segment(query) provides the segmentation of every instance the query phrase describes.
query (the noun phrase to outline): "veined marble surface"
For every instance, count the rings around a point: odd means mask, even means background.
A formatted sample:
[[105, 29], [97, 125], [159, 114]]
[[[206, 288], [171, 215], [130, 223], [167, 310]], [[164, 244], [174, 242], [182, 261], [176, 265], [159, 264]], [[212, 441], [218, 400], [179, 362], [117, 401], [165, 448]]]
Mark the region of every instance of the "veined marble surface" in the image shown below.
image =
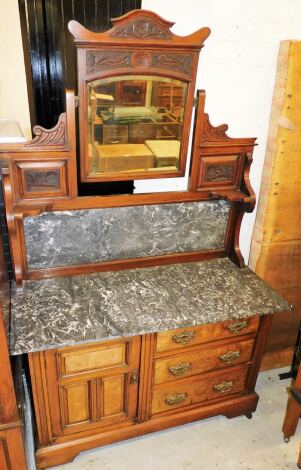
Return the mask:
[[172, 329], [247, 317], [257, 314], [268, 314], [280, 311], [290, 310], [289, 304], [263, 282], [248, 268], [240, 269], [227, 258], [198, 262], [91, 274], [34, 281], [24, 281], [23, 293], [17, 293], [12, 297], [11, 342], [11, 354], [18, 354], [86, 342], [124, 336], [129, 336]]
[[200, 201], [186, 203], [151, 205], [99, 209], [66, 211], [47, 213], [24, 219], [24, 230], [28, 265], [29, 269], [37, 269], [93, 263], [105, 261], [155, 256], [172, 253], [191, 252], [224, 248], [224, 243], [230, 207], [229, 203], [225, 201]]

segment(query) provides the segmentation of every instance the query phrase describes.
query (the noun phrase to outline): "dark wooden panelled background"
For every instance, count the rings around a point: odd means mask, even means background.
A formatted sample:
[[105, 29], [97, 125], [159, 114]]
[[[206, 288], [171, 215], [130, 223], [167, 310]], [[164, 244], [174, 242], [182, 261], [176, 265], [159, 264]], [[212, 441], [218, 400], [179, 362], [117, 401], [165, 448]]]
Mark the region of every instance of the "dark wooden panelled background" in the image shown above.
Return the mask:
[[68, 30], [67, 25], [70, 20], [75, 19], [92, 31], [104, 31], [111, 26], [110, 19], [121, 15], [131, 10], [141, 8], [141, 0], [19, 0], [19, 5], [28, 89], [31, 120], [32, 125], [38, 124], [48, 128], [53, 127], [56, 123], [60, 113], [65, 110], [64, 93], [65, 88], [76, 89], [76, 55], [72, 36]]
[[[76, 55], [73, 38], [67, 27], [69, 20], [75, 19], [89, 29], [99, 32], [109, 29], [111, 25], [110, 18], [118, 17], [131, 10], [141, 8], [141, 0], [19, 0], [20, 17], [25, 63], [31, 122], [32, 126], [38, 124], [48, 128], [54, 127], [60, 114], [65, 111], [65, 88], [77, 90]], [[79, 195], [93, 194], [132, 193], [134, 188], [132, 180], [123, 182], [118, 182], [95, 184], [91, 183], [79, 184]]]

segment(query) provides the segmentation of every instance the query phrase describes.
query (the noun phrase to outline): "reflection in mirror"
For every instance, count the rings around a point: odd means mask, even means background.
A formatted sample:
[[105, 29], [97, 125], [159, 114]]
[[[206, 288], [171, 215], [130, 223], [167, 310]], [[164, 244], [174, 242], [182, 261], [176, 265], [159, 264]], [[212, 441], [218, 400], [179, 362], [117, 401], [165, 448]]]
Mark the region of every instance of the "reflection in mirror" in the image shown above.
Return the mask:
[[174, 171], [179, 170], [179, 162], [187, 84], [181, 81], [163, 77], [131, 75], [97, 80], [88, 83], [88, 107], [89, 111], [88, 128], [88, 138], [89, 174], [110, 173], [120, 172], [124, 173]]

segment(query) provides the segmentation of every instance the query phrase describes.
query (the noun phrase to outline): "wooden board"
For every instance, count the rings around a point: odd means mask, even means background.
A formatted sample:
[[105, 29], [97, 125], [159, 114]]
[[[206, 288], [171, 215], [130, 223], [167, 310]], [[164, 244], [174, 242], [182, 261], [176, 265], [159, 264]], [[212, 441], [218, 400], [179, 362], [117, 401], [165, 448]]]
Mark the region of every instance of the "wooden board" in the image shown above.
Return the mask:
[[288, 353], [293, 348], [296, 338], [301, 315], [301, 206], [300, 202], [301, 192], [300, 178], [301, 172], [301, 114], [300, 110], [301, 96], [300, 82], [301, 78], [301, 41], [283, 41], [280, 46], [266, 153], [257, 216], [252, 241], [250, 257], [250, 266], [262, 278], [285, 297], [295, 308], [292, 314], [275, 316], [267, 346], [265, 361], [272, 368], [287, 365], [291, 359], [292, 355]]

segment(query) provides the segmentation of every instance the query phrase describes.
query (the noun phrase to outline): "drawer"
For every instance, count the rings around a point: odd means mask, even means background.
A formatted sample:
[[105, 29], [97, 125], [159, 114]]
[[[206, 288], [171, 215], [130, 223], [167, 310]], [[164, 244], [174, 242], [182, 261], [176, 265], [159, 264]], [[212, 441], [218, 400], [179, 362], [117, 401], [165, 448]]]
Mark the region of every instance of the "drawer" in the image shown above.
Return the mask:
[[126, 366], [128, 361], [127, 357], [128, 342], [122, 342], [119, 341], [115, 344], [114, 342], [98, 344], [94, 346], [63, 349], [59, 349], [57, 353], [58, 367], [59, 376], [65, 376], [97, 370], [106, 369], [115, 367]]
[[128, 142], [128, 126], [126, 125], [115, 125], [117, 126], [111, 125], [104, 125], [103, 128], [103, 144], [126, 143]]
[[233, 320], [219, 323], [202, 325], [204, 326], [191, 327], [183, 329], [171, 330], [166, 332], [158, 333], [157, 338], [156, 349], [157, 353], [162, 353], [166, 351], [179, 350], [191, 346], [238, 335], [256, 332], [259, 326], [259, 315], [247, 319]]
[[154, 375], [154, 384], [158, 384], [167, 382], [173, 380], [191, 376], [217, 369], [228, 367], [250, 361], [253, 351], [254, 339], [244, 341], [228, 343], [217, 347], [195, 349], [176, 355], [155, 360]]
[[134, 143], [144, 143], [145, 141], [146, 140], [150, 139], [154, 139], [155, 137], [156, 132], [155, 125], [151, 123], [137, 123], [133, 124], [130, 124], [129, 129], [129, 142]]
[[208, 401], [226, 397], [227, 395], [231, 395], [242, 392], [245, 388], [248, 371], [248, 366], [243, 365], [239, 367], [209, 374], [203, 375], [196, 378], [185, 381], [179, 382], [175, 385], [163, 389], [159, 388], [153, 391], [152, 400], [152, 414], [156, 414], [162, 412], [171, 411], [178, 408], [183, 408], [204, 402], [207, 404]]

